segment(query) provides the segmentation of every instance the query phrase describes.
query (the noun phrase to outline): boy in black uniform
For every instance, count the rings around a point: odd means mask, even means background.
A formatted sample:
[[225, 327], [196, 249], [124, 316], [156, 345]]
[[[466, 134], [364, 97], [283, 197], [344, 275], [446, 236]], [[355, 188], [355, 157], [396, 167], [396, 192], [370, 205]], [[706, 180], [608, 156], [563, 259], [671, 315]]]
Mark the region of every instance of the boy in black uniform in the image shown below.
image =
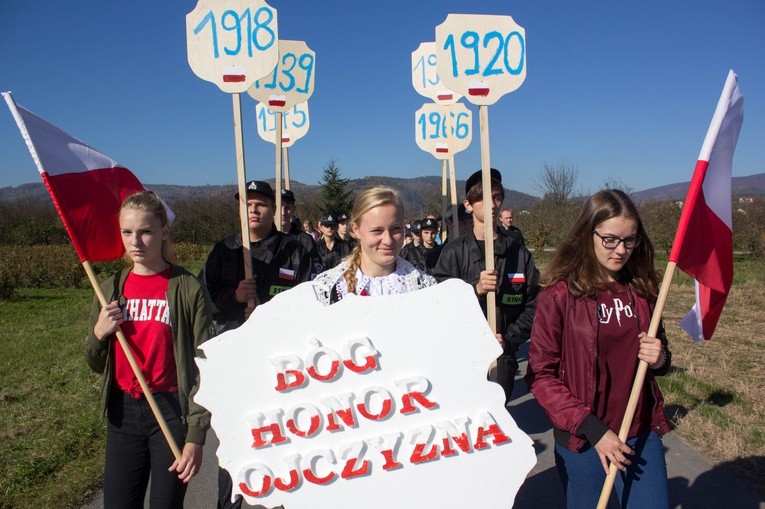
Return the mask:
[[[268, 183], [254, 180], [247, 183], [247, 197], [248, 219], [253, 278], [245, 280], [241, 232], [217, 241], [208, 257], [203, 270], [202, 279], [208, 290], [213, 302], [213, 317], [220, 332], [236, 328], [243, 323], [253, 310], [246, 305], [253, 298], [257, 304], [267, 302], [275, 295], [308, 280], [312, 269], [311, 258], [301, 243], [293, 236], [277, 231], [274, 224], [275, 208], [275, 194]], [[231, 504], [232, 482], [228, 472], [219, 467], [218, 486], [218, 509], [239, 509], [243, 503], [241, 498]]]
[[[449, 241], [443, 248], [432, 274], [439, 282], [451, 278], [459, 278], [473, 286], [482, 309], [486, 315], [486, 295], [490, 292], [496, 292], [497, 337], [503, 347], [503, 353], [497, 360], [497, 381], [504, 388], [507, 403], [512, 393], [515, 375], [518, 369], [516, 353], [520, 345], [530, 338], [536, 299], [539, 289], [539, 273], [528, 250], [508, 237], [497, 233], [495, 219], [504, 197], [500, 171], [491, 168], [492, 217], [484, 218], [481, 171], [476, 172], [467, 179], [465, 207], [473, 216], [473, 228], [464, 235]], [[494, 226], [494, 271], [486, 270], [485, 256], [484, 225], [485, 220]]]
[[338, 237], [346, 243], [351, 251], [356, 247], [357, 241], [352, 235], [349, 226], [349, 216], [345, 213], [341, 213], [337, 215], [338, 228], [337, 233]]
[[322, 265], [320, 256], [315, 242], [313, 236], [303, 230], [300, 221], [295, 221], [294, 215], [296, 207], [296, 201], [295, 196], [292, 190], [282, 189], [281, 212], [281, 231], [293, 236], [297, 238], [309, 254], [313, 264], [310, 279], [312, 279], [324, 270]]
[[436, 264], [442, 247], [436, 244], [435, 239], [438, 232], [438, 223], [436, 219], [428, 217], [420, 221], [420, 232], [421, 242], [419, 246], [412, 246], [402, 251], [401, 256], [419, 269], [429, 273], [431, 273]]
[[320, 218], [319, 225], [322, 236], [317, 243], [317, 249], [321, 258], [321, 262], [325, 271], [334, 267], [340, 263], [351, 251], [350, 246], [338, 237], [337, 232], [337, 216], [334, 214], [327, 214]]

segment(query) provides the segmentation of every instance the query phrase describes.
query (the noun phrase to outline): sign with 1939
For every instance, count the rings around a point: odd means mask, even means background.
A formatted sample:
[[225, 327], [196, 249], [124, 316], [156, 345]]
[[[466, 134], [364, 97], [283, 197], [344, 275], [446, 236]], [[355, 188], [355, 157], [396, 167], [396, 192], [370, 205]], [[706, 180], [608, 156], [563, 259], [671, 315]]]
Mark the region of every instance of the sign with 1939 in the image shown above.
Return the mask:
[[313, 95], [315, 78], [315, 54], [304, 41], [280, 40], [279, 45], [279, 56], [277, 64], [271, 73], [255, 82], [248, 90], [248, 94], [259, 102], [264, 103], [273, 111], [287, 112], [294, 105], [305, 102]]

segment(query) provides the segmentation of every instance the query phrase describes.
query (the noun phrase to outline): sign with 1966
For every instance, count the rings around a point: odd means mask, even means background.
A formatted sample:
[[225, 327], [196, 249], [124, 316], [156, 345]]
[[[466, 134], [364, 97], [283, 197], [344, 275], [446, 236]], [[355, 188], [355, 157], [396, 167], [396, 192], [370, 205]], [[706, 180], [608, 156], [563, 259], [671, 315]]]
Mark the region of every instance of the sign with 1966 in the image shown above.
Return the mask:
[[443, 160], [448, 159], [456, 153], [466, 149], [472, 140], [472, 113], [462, 102], [451, 105], [441, 105], [433, 103], [425, 103], [415, 114], [415, 138], [418, 146], [438, 159]]
[[[289, 110], [282, 113], [282, 148], [287, 148], [292, 146], [296, 140], [300, 139], [307, 133], [310, 126], [308, 107], [308, 102], [293, 105]], [[276, 144], [276, 113], [260, 102], [256, 106], [256, 110], [257, 128], [259, 136], [264, 140], [271, 143]]]
[[447, 89], [439, 77], [437, 69], [436, 52], [436, 46], [434, 42], [426, 42], [421, 44], [412, 54], [412, 85], [419, 94], [429, 98], [439, 104], [452, 104], [458, 101], [462, 95]]
[[448, 88], [464, 95], [471, 103], [479, 105], [492, 105], [503, 95], [517, 89], [526, 78], [526, 47], [525, 30], [515, 22], [511, 16], [449, 14], [444, 22], [436, 27], [436, 45], [438, 73], [442, 81]]
[[216, 84], [223, 91], [229, 93], [242, 93], [258, 79], [270, 73], [276, 65], [278, 56], [278, 42], [277, 11], [262, 0], [199, 0], [195, 8], [186, 17], [187, 53], [189, 65], [196, 75], [205, 80]]
[[276, 66], [269, 75], [256, 81], [248, 90], [248, 94], [259, 102], [264, 103], [273, 111], [287, 112], [293, 105], [306, 102], [314, 92], [315, 72], [315, 54], [304, 41], [281, 40], [279, 44], [279, 58]]

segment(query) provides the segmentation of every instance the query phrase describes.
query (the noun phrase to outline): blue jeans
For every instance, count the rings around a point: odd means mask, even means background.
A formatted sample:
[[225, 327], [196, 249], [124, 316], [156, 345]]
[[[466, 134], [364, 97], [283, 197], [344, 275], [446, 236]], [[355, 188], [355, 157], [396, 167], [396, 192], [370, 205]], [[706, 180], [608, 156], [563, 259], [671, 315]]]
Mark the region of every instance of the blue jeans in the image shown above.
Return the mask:
[[[637, 508], [666, 509], [669, 505], [668, 498], [667, 475], [663, 444], [661, 438], [654, 431], [647, 434], [628, 439], [627, 444], [637, 453], [629, 458], [633, 463], [627, 467], [626, 472], [618, 472], [614, 484], [622, 508]], [[588, 444], [579, 452], [573, 452], [555, 443], [555, 456], [556, 466], [562, 482], [567, 501], [567, 508], [596, 508], [606, 476], [595, 448]]]
[[[104, 509], [142, 509], [150, 474], [151, 479], [150, 507], [154, 509], [165, 508], [182, 509], [187, 485], [178, 479], [178, 472], [167, 472], [175, 458], [148, 403], [144, 397], [137, 399], [120, 391], [113, 391], [109, 397], [104, 485]], [[181, 410], [177, 393], [155, 393], [155, 400], [178, 446], [182, 449], [185, 439], [185, 428], [181, 419]]]

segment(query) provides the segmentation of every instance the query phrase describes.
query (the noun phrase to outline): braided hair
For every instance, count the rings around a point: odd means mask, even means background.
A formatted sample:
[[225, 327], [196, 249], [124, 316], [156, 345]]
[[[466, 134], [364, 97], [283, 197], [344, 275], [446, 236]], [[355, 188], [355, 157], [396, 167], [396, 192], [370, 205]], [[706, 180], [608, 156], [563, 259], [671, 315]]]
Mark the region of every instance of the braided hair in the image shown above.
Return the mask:
[[[351, 213], [351, 223], [358, 229], [362, 216], [372, 209], [384, 205], [393, 205], [404, 215], [403, 201], [397, 191], [387, 186], [375, 186], [365, 190], [355, 199], [353, 209]], [[348, 262], [348, 266], [344, 272], [343, 276], [347, 286], [348, 293], [356, 293], [356, 283], [357, 285], [356, 272], [360, 266], [362, 257], [361, 244], [358, 242], [354, 249], [344, 260]]]

